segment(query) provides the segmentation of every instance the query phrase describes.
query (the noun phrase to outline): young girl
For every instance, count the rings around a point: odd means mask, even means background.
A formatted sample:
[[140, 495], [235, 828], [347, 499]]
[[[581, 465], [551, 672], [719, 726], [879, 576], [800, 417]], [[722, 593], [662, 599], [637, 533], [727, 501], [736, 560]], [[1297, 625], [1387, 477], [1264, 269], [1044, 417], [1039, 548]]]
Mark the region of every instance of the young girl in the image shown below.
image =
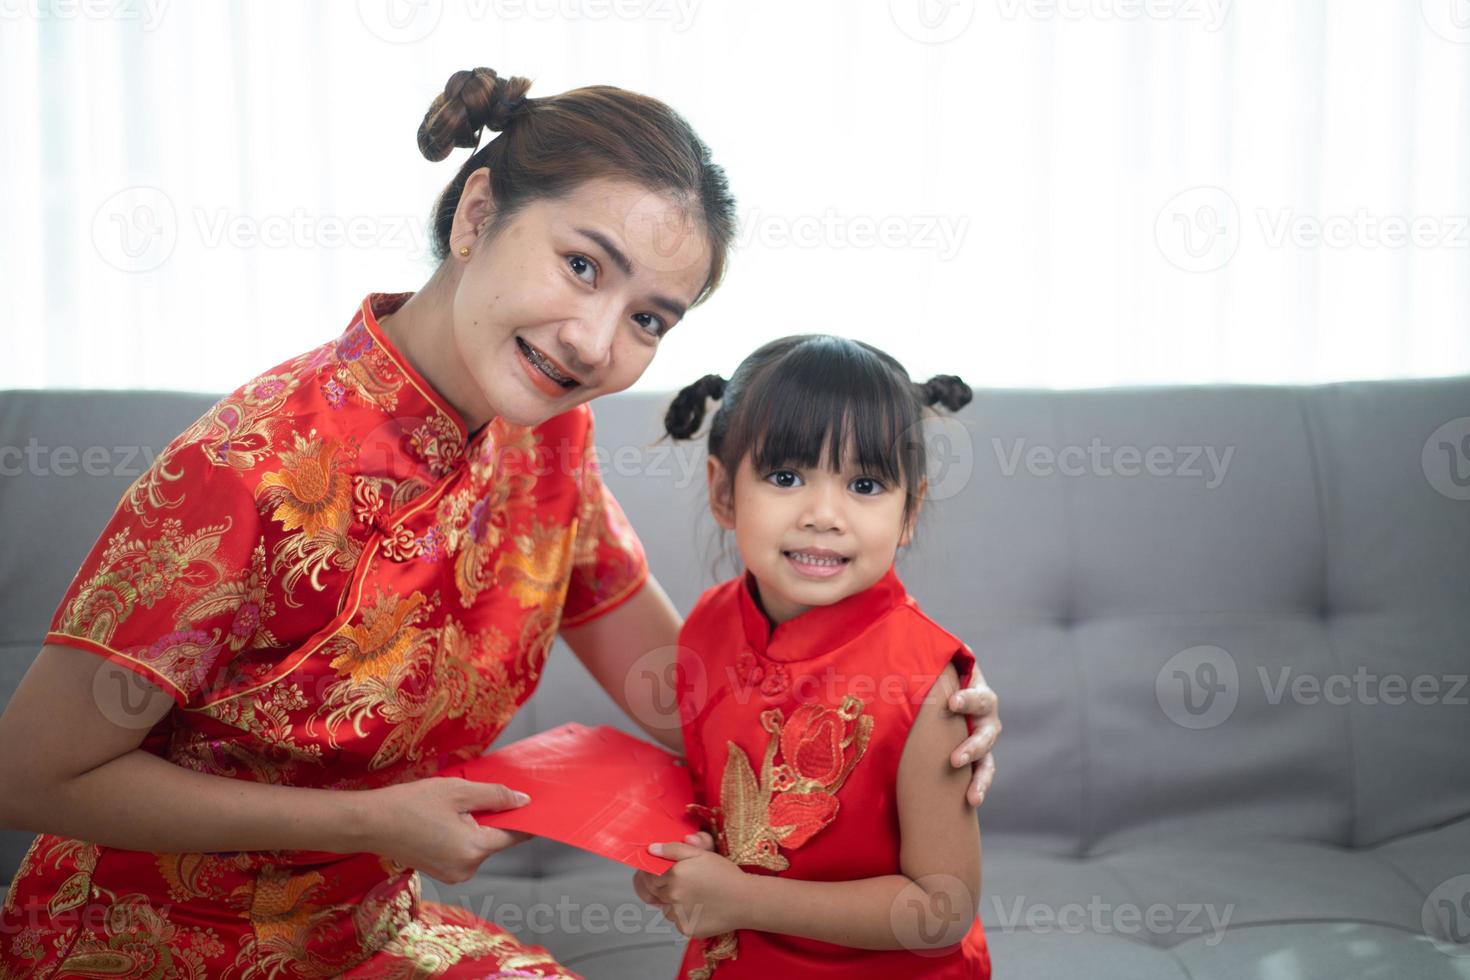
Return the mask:
[[968, 646], [925, 616], [894, 573], [895, 552], [910, 542], [924, 492], [923, 408], [939, 403], [954, 412], [970, 401], [971, 391], [957, 376], [939, 376], [917, 386], [894, 358], [866, 344], [834, 336], [806, 335], [773, 340], [746, 359], [728, 382], [713, 374], [682, 390], [667, 413], [666, 430], [677, 439], [698, 431], [708, 398], [721, 399], [708, 436], [709, 505], [720, 527], [734, 531], [745, 573], [703, 593], [680, 632], [678, 678], [685, 749], [700, 806], [694, 808], [714, 836], [715, 852], [685, 843], [654, 844], [652, 850], [677, 862], [663, 875], [637, 874], [634, 887], [692, 938], [680, 969], [680, 980], [751, 977], [989, 977], [989, 954], [979, 919], [980, 839], [975, 813], [959, 800], [967, 776], [935, 761], [936, 753], [966, 736], [966, 721], [945, 707], [975, 665]]

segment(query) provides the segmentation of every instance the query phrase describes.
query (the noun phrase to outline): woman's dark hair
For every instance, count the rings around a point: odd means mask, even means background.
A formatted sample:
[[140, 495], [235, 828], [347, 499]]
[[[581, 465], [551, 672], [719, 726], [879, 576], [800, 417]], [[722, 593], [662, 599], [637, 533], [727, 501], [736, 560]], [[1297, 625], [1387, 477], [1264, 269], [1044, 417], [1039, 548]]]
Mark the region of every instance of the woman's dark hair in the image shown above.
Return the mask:
[[748, 454], [762, 473], [785, 466], [816, 467], [826, 446], [826, 467], [835, 472], [842, 470], [844, 449], [851, 451], [860, 470], [907, 491], [903, 519], [907, 526], [919, 504], [915, 490], [926, 473], [927, 457], [921, 424], [925, 409], [938, 405], [955, 412], [970, 402], [973, 392], [958, 376], [940, 374], [918, 385], [896, 359], [865, 342], [829, 335], [811, 334], [785, 337], [767, 343], [744, 360], [729, 380], [709, 374], [680, 391], [665, 414], [665, 431], [675, 439], [690, 439], [700, 429], [709, 399], [720, 400], [708, 433], [708, 453], [719, 461], [730, 480]]
[[489, 235], [531, 201], [562, 196], [586, 181], [599, 178], [628, 179], [656, 192], [671, 194], [700, 218], [712, 254], [708, 278], [695, 301], [696, 305], [714, 291], [723, 276], [735, 222], [735, 203], [722, 168], [711, 162], [710, 150], [680, 115], [656, 99], [610, 86], [585, 87], [542, 98], [527, 98], [530, 80], [520, 77], [502, 78], [487, 67], [455, 72], [429, 107], [417, 134], [420, 151], [431, 161], [443, 160], [454, 147], [475, 148], [484, 128], [499, 133], [470, 157], [437, 199], [432, 216], [434, 257], [441, 262], [450, 254], [449, 233], [468, 176], [487, 166], [497, 211]]

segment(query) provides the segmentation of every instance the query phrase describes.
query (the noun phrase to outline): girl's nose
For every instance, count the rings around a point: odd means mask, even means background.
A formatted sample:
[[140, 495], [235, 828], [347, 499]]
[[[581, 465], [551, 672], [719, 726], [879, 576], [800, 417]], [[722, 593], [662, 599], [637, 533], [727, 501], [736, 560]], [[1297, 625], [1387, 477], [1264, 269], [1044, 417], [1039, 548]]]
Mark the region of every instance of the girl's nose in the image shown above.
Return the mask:
[[841, 488], [834, 485], [832, 480], [820, 480], [813, 485], [807, 495], [808, 504], [802, 516], [802, 528], [820, 531], [831, 530], [843, 530], [845, 525], [841, 505]]

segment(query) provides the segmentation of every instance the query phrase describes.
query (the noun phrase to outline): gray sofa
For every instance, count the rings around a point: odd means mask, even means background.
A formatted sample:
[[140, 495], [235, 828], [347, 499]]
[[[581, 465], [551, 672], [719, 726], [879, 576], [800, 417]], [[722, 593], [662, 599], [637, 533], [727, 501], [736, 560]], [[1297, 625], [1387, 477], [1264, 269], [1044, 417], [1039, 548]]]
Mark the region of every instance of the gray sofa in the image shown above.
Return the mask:
[[[970, 643], [1004, 703], [998, 783], [982, 809], [985, 919], [997, 977], [1229, 978], [1470, 978], [1470, 565], [1470, 377], [1303, 387], [1218, 386], [1077, 391], [983, 391], [936, 443], [936, 493], [900, 573], [927, 611]], [[205, 409], [211, 397], [166, 393], [0, 392], [0, 630], [0, 704], [32, 660], [55, 602], [115, 503], [141, 466], [130, 447], [159, 447]], [[538, 840], [491, 860], [474, 881], [454, 887], [428, 882], [424, 891], [503, 922], [590, 978], [672, 977], [683, 940], [631, 894], [628, 869]], [[699, 454], [645, 447], [657, 434], [664, 398], [623, 394], [597, 407], [605, 475], [645, 542], [654, 570], [683, 611], [711, 582], [717, 541], [703, 507]], [[509, 740], [570, 720], [631, 728], [560, 644], [538, 693], [503, 737]], [[26, 840], [11, 833], [0, 847], [0, 883], [9, 882]]]

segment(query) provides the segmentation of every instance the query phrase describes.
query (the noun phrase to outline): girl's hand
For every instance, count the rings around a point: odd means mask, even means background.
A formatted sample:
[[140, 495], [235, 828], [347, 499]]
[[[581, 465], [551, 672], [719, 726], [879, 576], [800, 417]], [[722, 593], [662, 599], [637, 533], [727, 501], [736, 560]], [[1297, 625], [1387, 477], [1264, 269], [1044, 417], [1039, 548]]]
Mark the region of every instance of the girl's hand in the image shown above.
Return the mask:
[[460, 883], [474, 876], [484, 859], [533, 835], [482, 826], [473, 819], [472, 812], [513, 810], [530, 800], [500, 784], [483, 784], [459, 778], [434, 777], [361, 792], [364, 816], [369, 826], [368, 850], [425, 873], [444, 883]]
[[706, 938], [744, 927], [741, 911], [749, 902], [750, 877], [727, 858], [704, 847], [686, 843], [651, 844], [650, 852], [676, 861], [674, 865], [658, 877], [641, 871], [635, 875], [635, 889], [644, 901], [655, 906], [688, 938]]
[[949, 709], [959, 714], [971, 716], [974, 720], [974, 732], [954, 750], [950, 757], [951, 765], [957, 767], [973, 763], [973, 776], [966, 795], [969, 805], [979, 807], [994, 779], [996, 769], [992, 749], [1002, 729], [998, 714], [998, 696], [986, 683], [977, 662], [974, 668], [970, 686], [951, 695]]

